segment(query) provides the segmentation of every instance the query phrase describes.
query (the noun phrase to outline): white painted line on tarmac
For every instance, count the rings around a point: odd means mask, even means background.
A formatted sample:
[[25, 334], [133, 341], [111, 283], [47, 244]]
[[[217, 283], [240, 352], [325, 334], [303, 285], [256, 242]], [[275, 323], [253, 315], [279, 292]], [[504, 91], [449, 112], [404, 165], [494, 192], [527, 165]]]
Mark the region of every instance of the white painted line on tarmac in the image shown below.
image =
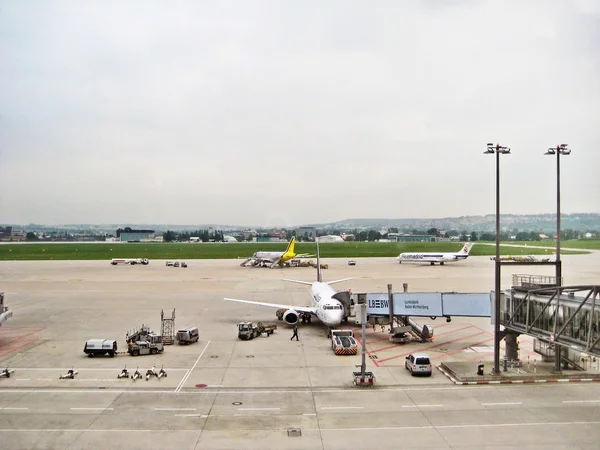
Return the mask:
[[321, 407], [320, 409], [326, 410], [330, 410], [349, 409], [362, 409], [365, 407], [361, 406], [333, 406], [331, 407]]
[[16, 381], [28, 381], [31, 379], [29, 378], [17, 378]]
[[562, 401], [562, 403], [600, 403], [600, 400], [568, 400], [566, 401]]
[[[370, 431], [418, 430], [453, 429], [484, 428], [495, 428], [526, 427], [531, 426], [535, 427], [542, 426], [565, 426], [588, 425], [600, 425], [600, 421], [594, 421], [592, 422], [547, 422], [517, 423], [485, 424], [477, 424], [455, 425], [433, 426], [434, 425], [422, 426], [390, 427], [356, 428], [321, 428], [315, 429], [307, 428], [307, 430], [316, 431], [330, 431], [334, 432], [347, 431], [359, 432]], [[113, 433], [169, 432], [169, 434], [194, 432], [194, 430], [184, 430], [162, 429], [157, 428], [149, 429], [92, 429], [88, 428], [72, 429], [27, 429], [1, 428], [0, 433], [5, 433], [9, 432], [18, 433], [32, 433], [37, 432], [41, 433], [56, 432], [64, 433], [67, 432], [85, 433], [90, 432], [96, 433], [100, 432], [104, 433], [108, 432]]]
[[316, 416], [316, 413], [303, 413], [304, 416]]
[[154, 408], [155, 411], [195, 411], [198, 409], [196, 408]]
[[494, 403], [481, 403], [482, 406], [489, 406], [506, 405], [520, 405], [523, 403], [521, 402], [498, 402]]
[[203, 414], [174, 414], [175, 417], [195, 417], [204, 418], [208, 418], [208, 416]]
[[24, 407], [3, 407], [5, 408], [1, 408], [1, 410], [27, 410], [30, 408]]
[[454, 429], [481, 428], [500, 428], [504, 427], [508, 428], [512, 427], [543, 426], [564, 426], [587, 425], [600, 425], [600, 421], [594, 422], [546, 422], [516, 423], [484, 424], [445, 425], [432, 426], [434, 425], [418, 426], [394, 427], [381, 427], [359, 428], [320, 428], [319, 431], [332, 431], [336, 432], [343, 431], [383, 431], [406, 430], [419, 430]]
[[254, 411], [271, 410], [280, 410], [280, 408], [278, 407], [266, 407], [262, 408], [238, 408], [239, 411]]
[[443, 404], [425, 404], [423, 405], [403, 405], [402, 408], [412, 408], [433, 407], [443, 407]]
[[69, 409], [74, 410], [114, 410], [114, 408], [96, 407], [72, 407]]
[[209, 345], [211, 341], [209, 340], [194, 364], [191, 369], [189, 369], [187, 373], [186, 373], [181, 381], [178, 385], [175, 390], [175, 392], [179, 392], [183, 386], [187, 381], [189, 377], [199, 362]]
[[192, 371], [188, 369], [186, 373], [183, 376], [181, 380], [176, 387], [174, 392], [178, 392], [178, 391], [182, 386], [185, 382], [189, 376], [189, 375], [191, 372]]

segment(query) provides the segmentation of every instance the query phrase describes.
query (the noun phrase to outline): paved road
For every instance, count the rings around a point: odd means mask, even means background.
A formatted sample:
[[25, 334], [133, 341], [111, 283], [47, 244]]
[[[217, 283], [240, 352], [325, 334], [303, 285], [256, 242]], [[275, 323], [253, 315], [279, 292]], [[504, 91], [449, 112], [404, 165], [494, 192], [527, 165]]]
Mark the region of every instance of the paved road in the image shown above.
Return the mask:
[[[381, 360], [393, 351], [396, 358], [378, 366], [368, 359], [368, 369], [377, 372], [377, 388], [368, 390], [351, 387], [350, 376], [361, 356], [335, 357], [319, 323], [300, 327], [300, 342], [289, 342], [291, 332], [282, 325], [272, 337], [245, 342], [236, 340], [237, 321], [274, 321], [274, 310], [224, 302], [221, 298], [229, 296], [305, 306], [310, 299], [306, 287], [284, 283], [279, 277], [314, 280], [314, 270], [299, 268], [277, 270], [240, 268], [236, 261], [191, 261], [188, 269], [175, 269], [153, 260], [149, 266], [114, 267], [102, 261], [0, 262], [0, 281], [14, 315], [0, 330], [0, 367], [8, 364], [17, 370], [11, 379], [0, 379], [0, 449], [55, 449], [317, 449], [482, 448], [489, 445], [504, 448], [597, 448], [600, 441], [600, 385], [589, 383], [493, 386], [454, 386], [437, 370], [432, 378], [411, 378], [402, 366], [402, 354], [419, 348], [418, 343], [379, 352]], [[410, 291], [489, 292], [493, 285], [493, 265], [488, 257], [474, 257], [453, 266], [399, 265], [389, 258], [357, 259], [357, 266], [349, 268], [343, 260], [330, 260], [325, 279], [357, 277], [339, 288], [352, 287], [355, 292], [384, 292], [388, 282], [398, 289], [407, 281]], [[117, 339], [123, 347], [125, 331], [143, 323], [160, 331], [160, 310], [169, 315], [173, 307], [177, 311], [176, 328], [192, 325], [200, 327], [200, 342], [191, 346], [171, 346], [155, 357], [86, 358], [82, 351], [86, 339], [102, 337]], [[445, 359], [473, 361], [480, 355], [465, 351], [469, 346], [486, 346], [490, 319], [456, 318], [449, 324], [438, 324], [438, 340], [428, 346], [436, 362]], [[599, 253], [565, 257], [565, 276], [573, 283], [597, 282], [600, 278]], [[168, 379], [144, 381], [115, 380], [124, 363], [131, 370], [164, 365], [169, 374]], [[58, 375], [74, 365], [80, 372], [75, 380], [58, 380]], [[503, 270], [503, 287], [510, 284], [512, 273], [523, 273], [524, 267]], [[549, 274], [553, 268], [531, 267], [526, 272]], [[300, 429], [302, 436], [288, 437], [288, 429]]]
[[[600, 437], [600, 385], [570, 383], [564, 385], [437, 387], [417, 387], [357, 390], [353, 389], [219, 390], [177, 393], [155, 390], [138, 391], [58, 390], [3, 390], [0, 402], [0, 431], [3, 449], [63, 448], [76, 449], [105, 448], [146, 449], [162, 448], [205, 449], [243, 448], [248, 449], [336, 449], [359, 448], [395, 449], [402, 448], [483, 448], [487, 446], [505, 446], [509, 448], [597, 448]], [[287, 429], [300, 429], [302, 436], [288, 438]]]

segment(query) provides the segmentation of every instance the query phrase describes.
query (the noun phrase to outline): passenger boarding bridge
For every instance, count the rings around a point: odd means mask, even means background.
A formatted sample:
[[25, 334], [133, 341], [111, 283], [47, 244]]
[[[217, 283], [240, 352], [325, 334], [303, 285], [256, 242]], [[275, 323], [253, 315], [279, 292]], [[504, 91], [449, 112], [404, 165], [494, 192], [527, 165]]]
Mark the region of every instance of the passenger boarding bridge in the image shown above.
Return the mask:
[[506, 338], [510, 335], [527, 334], [538, 339], [534, 347], [535, 351], [547, 357], [554, 356], [555, 345], [568, 350], [567, 354], [584, 353], [600, 357], [600, 285], [560, 286], [555, 277], [523, 275], [513, 275], [512, 289], [506, 291], [501, 301], [500, 324], [505, 327]]

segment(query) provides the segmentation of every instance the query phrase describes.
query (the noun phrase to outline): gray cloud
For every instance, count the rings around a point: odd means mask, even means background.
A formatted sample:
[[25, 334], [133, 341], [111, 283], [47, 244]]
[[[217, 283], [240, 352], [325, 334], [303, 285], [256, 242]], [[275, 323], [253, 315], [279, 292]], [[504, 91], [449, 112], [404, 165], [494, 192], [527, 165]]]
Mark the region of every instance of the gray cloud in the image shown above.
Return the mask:
[[454, 1], [438, 2], [271, 1], [173, 2], [2, 2], [0, 20], [0, 222], [71, 223], [75, 222], [232, 223], [294, 224], [357, 217], [434, 217], [494, 212], [494, 158], [482, 155], [487, 141], [499, 139], [513, 148], [513, 155], [502, 157], [502, 211], [508, 213], [554, 212], [555, 161], [542, 155], [546, 147], [562, 142], [570, 143], [574, 153], [561, 161], [563, 212], [598, 212], [600, 188], [598, 148], [600, 144], [600, 8], [596, 1]]

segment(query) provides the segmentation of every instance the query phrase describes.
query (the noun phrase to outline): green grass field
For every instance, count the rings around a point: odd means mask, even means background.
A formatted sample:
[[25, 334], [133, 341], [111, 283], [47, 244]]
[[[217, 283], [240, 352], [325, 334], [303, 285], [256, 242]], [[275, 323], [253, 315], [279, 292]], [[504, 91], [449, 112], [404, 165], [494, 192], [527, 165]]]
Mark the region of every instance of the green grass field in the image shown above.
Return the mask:
[[[255, 251], [285, 251], [286, 243], [159, 243], [153, 244], [135, 243], [19, 243], [17, 244], [0, 244], [0, 260], [109, 260], [113, 258], [184, 259], [230, 259], [250, 257]], [[460, 250], [462, 244], [445, 242], [429, 243], [385, 243], [348, 242], [344, 243], [324, 243], [320, 245], [321, 255], [326, 258], [381, 257], [396, 257], [402, 252], [451, 252]], [[549, 249], [501, 247], [501, 255], [531, 255], [552, 254], [552, 244], [548, 244]], [[567, 247], [576, 248], [572, 243], [581, 244], [591, 244], [590, 249], [600, 248], [600, 241], [567, 241], [562, 244], [562, 254], [587, 253], [580, 248], [575, 251], [568, 251]], [[495, 245], [481, 245], [473, 246], [470, 254], [476, 256], [495, 256]], [[316, 253], [316, 245], [313, 243], [297, 243], [296, 253]], [[530, 242], [529, 245], [542, 245]]]

